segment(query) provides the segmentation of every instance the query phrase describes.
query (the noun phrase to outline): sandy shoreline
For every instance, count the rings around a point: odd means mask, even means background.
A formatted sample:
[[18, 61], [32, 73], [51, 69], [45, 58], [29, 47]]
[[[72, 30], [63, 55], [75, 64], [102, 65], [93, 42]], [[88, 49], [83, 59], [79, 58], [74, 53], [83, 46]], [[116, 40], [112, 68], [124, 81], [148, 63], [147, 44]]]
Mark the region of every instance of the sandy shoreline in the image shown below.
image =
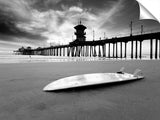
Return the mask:
[[[127, 61], [121, 60], [123, 61], [97, 61], [83, 62], [85, 61], [77, 62], [64, 62], [42, 63], [32, 63], [4, 64], [0, 64], [0, 119], [3, 120], [69, 120], [107, 120], [145, 120], [157, 120], [160, 116], [159, 112], [160, 110], [160, 95], [160, 79], [160, 61], [156, 60], [132, 60]], [[126, 68], [127, 72], [133, 73], [136, 68], [141, 68], [144, 74], [145, 79], [137, 82], [121, 85], [112, 86], [108, 86], [100, 88], [95, 88], [86, 90], [55, 93], [47, 93], [42, 91], [43, 87], [54, 80], [64, 77], [79, 74], [89, 73], [104, 72], [115, 72], [123, 66]]]

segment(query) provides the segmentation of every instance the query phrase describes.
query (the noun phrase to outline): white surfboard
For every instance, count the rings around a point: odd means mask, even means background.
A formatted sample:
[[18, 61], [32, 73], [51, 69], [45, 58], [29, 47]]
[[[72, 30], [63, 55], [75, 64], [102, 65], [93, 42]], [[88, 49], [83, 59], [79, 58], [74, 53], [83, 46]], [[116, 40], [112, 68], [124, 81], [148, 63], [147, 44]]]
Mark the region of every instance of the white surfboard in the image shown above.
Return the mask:
[[46, 86], [45, 86], [43, 90], [46, 91], [52, 91], [65, 89], [72, 88], [88, 86], [95, 85], [110, 83], [119, 82], [129, 81], [138, 80], [144, 78], [144, 76], [140, 75], [136, 75], [138, 74], [140, 70], [136, 70], [134, 74], [126, 73], [121, 70], [120, 72], [114, 73], [97, 73], [87, 74], [72, 76], [63, 78], [55, 81], [51, 83]]

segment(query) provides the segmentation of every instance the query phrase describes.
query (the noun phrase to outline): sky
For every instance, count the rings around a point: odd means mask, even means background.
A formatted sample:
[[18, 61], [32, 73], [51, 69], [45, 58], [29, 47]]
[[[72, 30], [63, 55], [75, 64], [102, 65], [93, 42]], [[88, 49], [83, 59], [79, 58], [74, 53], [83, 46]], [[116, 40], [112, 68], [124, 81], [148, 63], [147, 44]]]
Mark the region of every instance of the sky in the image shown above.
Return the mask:
[[0, 53], [13, 51], [23, 46], [25, 47], [30, 46], [33, 48], [42, 47], [47, 47], [51, 45], [67, 44], [75, 39], [74, 31], [74, 27], [78, 24], [81, 19], [83, 25], [87, 26], [86, 35], [86, 40], [89, 41], [93, 40], [93, 29], [95, 32], [95, 39], [103, 38], [105, 37], [109, 38], [117, 36], [124, 36], [130, 34], [130, 22], [133, 21], [133, 34], [139, 34], [141, 30], [140, 29], [142, 24], [144, 27], [144, 32], [149, 32], [160, 31], [160, 25], [157, 21], [153, 20], [139, 20], [139, 6], [136, 0], [0, 0]]

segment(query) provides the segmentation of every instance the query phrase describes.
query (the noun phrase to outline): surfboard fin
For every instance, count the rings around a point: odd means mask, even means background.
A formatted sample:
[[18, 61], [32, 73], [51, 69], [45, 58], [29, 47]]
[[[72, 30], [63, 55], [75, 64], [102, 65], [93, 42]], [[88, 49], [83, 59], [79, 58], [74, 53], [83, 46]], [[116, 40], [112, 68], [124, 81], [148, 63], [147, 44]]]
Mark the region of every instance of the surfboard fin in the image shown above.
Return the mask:
[[124, 73], [124, 69], [126, 68], [122, 67], [119, 72], [116, 73], [123, 74]]
[[139, 72], [141, 75], [142, 73], [140, 69], [136, 69], [133, 74], [135, 76], [133, 77], [138, 77]]

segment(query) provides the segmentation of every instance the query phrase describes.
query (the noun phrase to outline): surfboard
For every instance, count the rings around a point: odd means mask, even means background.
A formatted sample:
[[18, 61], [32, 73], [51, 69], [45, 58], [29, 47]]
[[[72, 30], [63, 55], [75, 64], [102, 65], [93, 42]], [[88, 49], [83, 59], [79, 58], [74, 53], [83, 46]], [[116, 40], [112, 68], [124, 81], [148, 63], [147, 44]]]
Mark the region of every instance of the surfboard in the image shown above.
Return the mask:
[[145, 77], [141, 75], [137, 75], [137, 73], [140, 71], [135, 71], [135, 73], [133, 74], [128, 73], [120, 71], [121, 72], [113, 73], [96, 73], [86, 74], [78, 75], [62, 78], [58, 80], [56, 80], [53, 82], [49, 84], [42, 89], [45, 91], [53, 91], [66, 89], [73, 88], [88, 86], [95, 85], [105, 84], [109, 83], [120, 82], [130, 81], [139, 80], [144, 78]]

